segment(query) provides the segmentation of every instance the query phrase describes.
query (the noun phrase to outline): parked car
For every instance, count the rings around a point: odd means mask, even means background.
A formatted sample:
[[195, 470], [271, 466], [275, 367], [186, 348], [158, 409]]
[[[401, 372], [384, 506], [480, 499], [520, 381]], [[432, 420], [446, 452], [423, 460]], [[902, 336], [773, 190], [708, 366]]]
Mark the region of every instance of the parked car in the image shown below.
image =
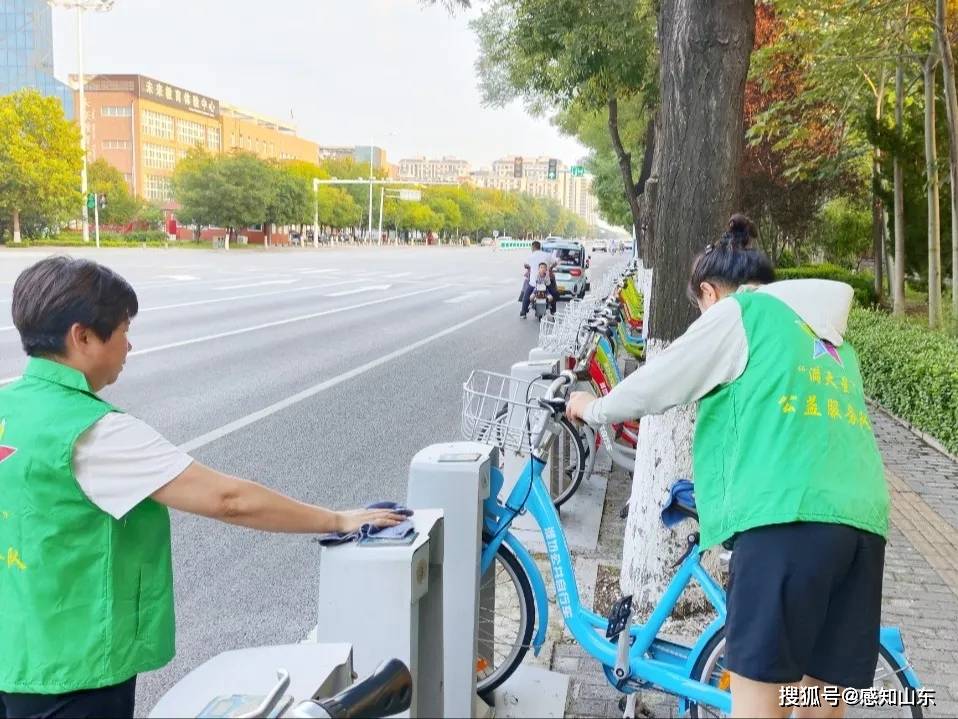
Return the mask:
[[596, 252], [607, 252], [608, 248], [607, 244], [605, 240], [593, 240], [591, 244], [591, 251]]
[[587, 271], [588, 261], [586, 249], [581, 242], [570, 240], [547, 241], [543, 242], [542, 247], [544, 251], [553, 253], [560, 262], [555, 270], [555, 279], [560, 296], [582, 298], [589, 289], [589, 283]]
[[628, 252], [632, 252], [634, 249], [634, 240], [631, 238], [624, 240], [623, 249]]

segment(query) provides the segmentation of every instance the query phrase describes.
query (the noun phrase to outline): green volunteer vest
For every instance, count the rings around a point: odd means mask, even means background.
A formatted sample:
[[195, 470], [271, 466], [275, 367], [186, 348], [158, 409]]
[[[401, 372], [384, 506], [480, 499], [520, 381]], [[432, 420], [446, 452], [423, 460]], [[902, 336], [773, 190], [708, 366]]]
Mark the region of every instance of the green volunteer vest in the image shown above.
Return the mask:
[[118, 411], [92, 393], [82, 373], [55, 362], [32, 357], [21, 380], [0, 390], [0, 692], [55, 694], [112, 685], [169, 663], [174, 654], [174, 619], [169, 515], [166, 508], [148, 498], [118, 521], [92, 503], [78, 486], [72, 470], [73, 447], [78, 437], [109, 412]]
[[694, 482], [703, 550], [748, 529], [773, 524], [803, 521], [844, 524], [887, 537], [890, 500], [881, 459], [866, 409], [857, 355], [847, 342], [837, 348], [817, 336], [786, 303], [768, 294], [741, 290], [732, 297], [740, 306], [748, 344], [748, 362], [741, 377], [716, 389], [699, 401], [693, 455]]

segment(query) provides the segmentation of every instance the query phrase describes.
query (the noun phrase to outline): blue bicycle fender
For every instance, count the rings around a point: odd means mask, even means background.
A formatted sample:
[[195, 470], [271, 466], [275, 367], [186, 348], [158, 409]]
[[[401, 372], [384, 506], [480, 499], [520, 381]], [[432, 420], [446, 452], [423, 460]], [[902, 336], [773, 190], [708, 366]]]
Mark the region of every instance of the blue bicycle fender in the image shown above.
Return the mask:
[[532, 647], [537, 658], [545, 641], [548, 625], [548, 600], [546, 586], [539, 569], [530, 553], [514, 535], [507, 533], [504, 542], [515, 555], [526, 572], [532, 588], [536, 607], [536, 615], [537, 629], [532, 641]]
[[[694, 679], [691, 675], [694, 667], [701, 653], [709, 641], [724, 627], [725, 621], [725, 617], [718, 617], [709, 624], [700, 636], [695, 644], [690, 651], [686, 663], [685, 672], [688, 677]], [[689, 709], [689, 700], [685, 697], [678, 698], [678, 709], [680, 717], [686, 715]]]
[[899, 628], [894, 626], [882, 626], [880, 629], [880, 644], [903, 668], [902, 672], [912, 685], [916, 687], [922, 687], [921, 683], [907, 659], [905, 652], [903, 639]]

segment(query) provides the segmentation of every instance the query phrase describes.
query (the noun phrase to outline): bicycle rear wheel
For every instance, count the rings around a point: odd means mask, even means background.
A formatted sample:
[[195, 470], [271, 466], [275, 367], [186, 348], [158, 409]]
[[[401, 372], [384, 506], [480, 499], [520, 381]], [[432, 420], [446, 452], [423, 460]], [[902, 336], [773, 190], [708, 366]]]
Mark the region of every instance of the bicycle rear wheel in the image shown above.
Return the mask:
[[[729, 673], [725, 666], [725, 631], [724, 626], [709, 642], [703, 650], [692, 672], [692, 678], [728, 690], [729, 686]], [[903, 668], [884, 647], [880, 647], [880, 652], [873, 687], [882, 690], [894, 690], [898, 696], [910, 696], [914, 698], [916, 688], [910, 682], [903, 672]], [[917, 719], [923, 717], [922, 707], [918, 706], [857, 706], [847, 706], [846, 717], [910, 717]], [[725, 715], [713, 707], [692, 702], [689, 708], [689, 717], [720, 717]]]
[[[531, 643], [535, 619], [535, 602], [530, 582], [524, 568], [509, 548], [503, 544], [498, 549], [495, 559], [480, 580], [480, 599], [477, 628], [479, 650], [476, 667], [477, 677], [477, 693], [484, 698], [509, 678], [522, 661]], [[484, 534], [484, 547], [490, 538]]]

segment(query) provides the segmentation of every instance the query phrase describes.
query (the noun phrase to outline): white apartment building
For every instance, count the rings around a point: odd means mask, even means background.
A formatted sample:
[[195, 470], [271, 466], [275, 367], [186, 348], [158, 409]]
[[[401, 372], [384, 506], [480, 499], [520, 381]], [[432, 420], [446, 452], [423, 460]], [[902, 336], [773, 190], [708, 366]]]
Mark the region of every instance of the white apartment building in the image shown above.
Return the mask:
[[468, 162], [454, 157], [444, 157], [440, 159], [428, 159], [424, 157], [400, 159], [399, 164], [399, 179], [421, 181], [433, 181], [456, 182], [468, 176], [470, 172], [470, 166]]
[[561, 162], [557, 162], [557, 175], [555, 180], [548, 179], [548, 169], [550, 157], [522, 158], [522, 177], [515, 177], [516, 157], [507, 157], [494, 161], [491, 170], [485, 169], [470, 173], [470, 180], [478, 187], [499, 189], [506, 191], [524, 192], [535, 197], [550, 198], [556, 201], [564, 208], [577, 214], [591, 225], [598, 222], [598, 203], [591, 191], [592, 176], [573, 176], [568, 166]]

